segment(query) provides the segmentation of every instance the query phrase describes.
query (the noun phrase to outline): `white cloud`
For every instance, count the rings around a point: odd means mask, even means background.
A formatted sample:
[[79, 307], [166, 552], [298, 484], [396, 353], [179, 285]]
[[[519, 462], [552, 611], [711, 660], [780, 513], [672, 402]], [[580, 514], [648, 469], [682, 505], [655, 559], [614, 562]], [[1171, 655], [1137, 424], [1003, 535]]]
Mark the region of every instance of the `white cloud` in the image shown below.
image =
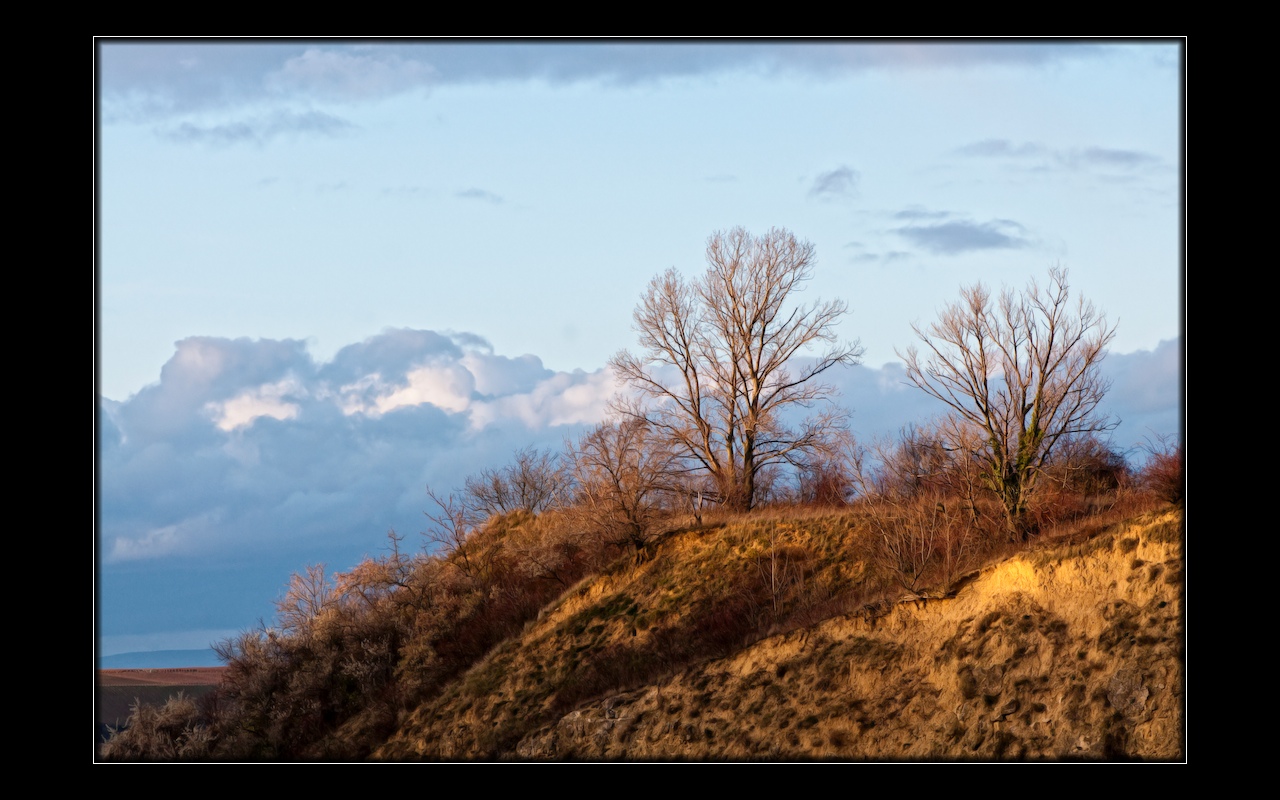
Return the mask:
[[375, 531], [418, 526], [423, 483], [450, 486], [461, 481], [460, 465], [490, 466], [479, 458], [499, 459], [532, 442], [557, 442], [602, 419], [613, 385], [606, 371], [559, 373], [545, 368], [536, 356], [507, 357], [493, 353], [488, 342], [472, 334], [391, 330], [340, 350], [332, 362], [316, 365], [302, 342], [198, 337], [182, 340], [161, 372], [161, 380], [122, 402], [102, 400], [100, 418], [103, 440], [100, 452], [102, 553], [109, 563], [247, 550], [274, 550], [305, 539], [341, 539], [366, 526]]
[[177, 523], [148, 528], [133, 536], [116, 536], [104, 560], [108, 563], [115, 563], [156, 559], [180, 553], [188, 549], [219, 521], [222, 512], [217, 509], [198, 514]]
[[436, 70], [429, 64], [391, 52], [376, 49], [348, 50], [309, 48], [303, 54], [287, 59], [280, 69], [267, 75], [265, 81], [270, 89], [283, 93], [299, 91], [324, 100], [351, 101], [374, 99], [430, 84], [436, 77]]
[[[316, 365], [299, 341], [183, 339], [157, 384], [122, 402], [101, 401], [104, 444], [99, 451], [99, 530], [104, 602], [117, 625], [124, 618], [155, 617], [155, 629], [221, 625], [212, 616], [204, 622], [172, 621], [179, 612], [152, 608], [166, 591], [200, 599], [200, 609], [230, 603], [229, 596], [258, 598], [267, 606], [292, 569], [319, 560], [344, 569], [381, 546], [388, 528], [412, 535], [423, 528], [424, 485], [448, 492], [479, 468], [501, 466], [519, 446], [554, 447], [602, 420], [618, 386], [609, 370], [558, 372], [544, 368], [537, 356], [499, 356], [479, 337], [393, 329], [339, 351], [332, 362]], [[1114, 355], [1103, 362], [1117, 382], [1108, 396], [1107, 411], [1125, 418], [1123, 447], [1149, 432], [1177, 432], [1179, 343], [1166, 341], [1155, 352]], [[944, 410], [936, 401], [904, 384], [902, 364], [892, 363], [876, 368], [858, 366], [823, 374], [842, 392], [836, 401], [852, 411], [851, 427], [860, 440], [893, 435], [906, 423], [925, 421]]]
[[384, 414], [396, 409], [428, 403], [444, 410], [455, 413], [464, 411], [471, 405], [471, 396], [474, 389], [474, 380], [470, 372], [460, 364], [447, 364], [422, 366], [407, 373], [408, 385], [391, 391], [377, 398], [372, 405], [376, 414]]
[[605, 418], [609, 401], [618, 388], [611, 373], [603, 369], [587, 374], [579, 370], [572, 373], [557, 373], [542, 381], [529, 392], [509, 395], [491, 400], [476, 403], [470, 415], [472, 428], [480, 429], [507, 419], [517, 419], [529, 428], [598, 424]]
[[285, 398], [290, 395], [295, 395], [302, 391], [297, 379], [289, 378], [275, 383], [247, 389], [227, 401], [207, 403], [206, 407], [220, 430], [231, 431], [247, 426], [260, 417], [268, 417], [279, 420], [294, 419], [298, 414], [301, 406]]

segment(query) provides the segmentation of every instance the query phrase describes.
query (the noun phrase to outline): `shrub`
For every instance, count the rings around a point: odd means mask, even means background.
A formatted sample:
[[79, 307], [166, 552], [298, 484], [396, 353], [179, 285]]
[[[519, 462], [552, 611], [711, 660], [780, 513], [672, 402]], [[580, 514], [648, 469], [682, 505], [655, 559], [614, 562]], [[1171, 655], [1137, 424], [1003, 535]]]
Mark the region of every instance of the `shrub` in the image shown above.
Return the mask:
[[1184, 450], [1182, 444], [1164, 436], [1154, 442], [1148, 442], [1144, 448], [1148, 454], [1148, 460], [1141, 473], [1140, 478], [1142, 485], [1162, 500], [1172, 503], [1182, 503], [1185, 494], [1184, 461]]

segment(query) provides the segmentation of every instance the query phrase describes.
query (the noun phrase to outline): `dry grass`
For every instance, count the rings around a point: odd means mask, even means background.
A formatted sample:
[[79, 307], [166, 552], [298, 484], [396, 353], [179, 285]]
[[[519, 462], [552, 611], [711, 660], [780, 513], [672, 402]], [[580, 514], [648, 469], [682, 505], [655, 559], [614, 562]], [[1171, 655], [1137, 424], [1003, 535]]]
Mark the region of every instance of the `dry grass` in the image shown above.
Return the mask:
[[674, 531], [641, 559], [621, 559], [597, 578], [584, 581], [549, 607], [517, 639], [498, 648], [441, 697], [417, 710], [376, 756], [383, 758], [472, 759], [803, 759], [820, 758], [927, 759], [1177, 759], [1181, 753], [1180, 514], [1171, 511], [1100, 532], [1080, 521], [1046, 532], [1047, 549], [1021, 549], [966, 580], [954, 599], [895, 603], [871, 565], [869, 531], [857, 510], [723, 516], [699, 529]]
[[[1154, 501], [1149, 493], [1115, 492], [1104, 496], [1063, 495], [1039, 510], [1040, 536], [1020, 545], [971, 521], [960, 559], [929, 555], [905, 582], [901, 563], [883, 558], [887, 516], [873, 505], [771, 507], [748, 514], [705, 513], [702, 520], [670, 518], [655, 539], [626, 549], [575, 524], [572, 515], [515, 513], [494, 518], [443, 557], [405, 556], [397, 549], [323, 582], [328, 589], [288, 633], [253, 631], [226, 645], [229, 665], [224, 686], [197, 706], [137, 712], [137, 728], [114, 752], [123, 758], [322, 759], [487, 759], [1178, 758], [1181, 717], [1181, 515], [1132, 517]], [[890, 509], [894, 514], [936, 513], [941, 502], [907, 498]], [[970, 521], [986, 517], [969, 507]]]

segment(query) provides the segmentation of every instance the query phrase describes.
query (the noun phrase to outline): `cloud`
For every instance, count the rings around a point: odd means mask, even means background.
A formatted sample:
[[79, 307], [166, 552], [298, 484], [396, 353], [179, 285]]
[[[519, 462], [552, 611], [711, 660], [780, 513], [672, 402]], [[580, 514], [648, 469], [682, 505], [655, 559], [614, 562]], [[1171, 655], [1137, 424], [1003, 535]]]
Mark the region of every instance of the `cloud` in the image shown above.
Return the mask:
[[1149, 439], [1163, 435], [1175, 435], [1180, 432], [1181, 408], [1181, 379], [1184, 357], [1181, 337], [1162, 341], [1152, 350], [1121, 354], [1111, 353], [1102, 361], [1102, 372], [1111, 382], [1106, 401], [1106, 410], [1121, 422], [1110, 437], [1118, 448], [1132, 452]]
[[809, 191], [809, 196], [826, 199], [851, 196], [856, 190], [860, 177], [858, 172], [846, 166], [841, 166], [835, 169], [821, 174], [816, 177]]
[[620, 42], [560, 43], [522, 42], [323, 44], [301, 42], [233, 43], [199, 41], [131, 42], [104, 40], [99, 43], [98, 71], [106, 121], [158, 120], [203, 110], [286, 103], [354, 104], [445, 85], [537, 80], [560, 85], [590, 81], [621, 86], [672, 79], [733, 73], [784, 74], [821, 78], [885, 70], [950, 70], [988, 67], [1040, 69], [1048, 65], [1116, 56], [1123, 48], [1089, 44], [806, 42]]
[[301, 341], [194, 337], [178, 342], [158, 381], [123, 401], [101, 400], [99, 414], [103, 555], [108, 563], [216, 553], [227, 547], [268, 548], [299, 536], [338, 537], [344, 528], [369, 524], [370, 515], [389, 515], [374, 530], [415, 524], [414, 517], [395, 519], [397, 507], [413, 507], [426, 481], [450, 487], [495, 448], [502, 457], [534, 440], [558, 441], [602, 419], [615, 386], [607, 371], [562, 373], [547, 369], [535, 355], [509, 357], [494, 353], [491, 344], [475, 334], [391, 329], [341, 349], [328, 363], [316, 364]]
[[280, 109], [270, 114], [236, 121], [207, 124], [185, 122], [156, 130], [161, 137], [179, 143], [197, 143], [223, 146], [246, 143], [262, 145], [282, 136], [315, 136], [332, 137], [342, 135], [355, 130], [355, 125], [339, 117], [320, 111], [297, 112]]
[[1076, 170], [1133, 171], [1159, 166], [1164, 162], [1160, 157], [1143, 151], [1091, 146], [1056, 149], [1032, 142], [1015, 143], [1005, 139], [986, 139], [957, 148], [953, 153], [965, 157], [1040, 160], [1042, 167]]
[[288, 378], [277, 382], [247, 389], [226, 401], [212, 401], [205, 405], [216, 426], [223, 431], [232, 431], [252, 424], [254, 420], [264, 417], [280, 420], [295, 419], [301, 407], [289, 398], [300, 394], [301, 388], [296, 378]]
[[500, 204], [504, 201], [502, 197], [494, 193], [478, 188], [470, 188], [454, 193], [457, 198], [479, 200], [494, 204]]
[[577, 426], [594, 424], [606, 418], [608, 401], [619, 388], [611, 375], [603, 370], [589, 373], [579, 370], [572, 373], [558, 373], [540, 383], [528, 392], [497, 397], [478, 403], [472, 413], [473, 425], [483, 427], [507, 419], [518, 420], [527, 426], [545, 425], [562, 426]]
[[931, 211], [917, 207], [913, 207], [896, 212], [893, 216], [898, 219], [920, 220], [921, 219], [944, 219], [952, 215], [946, 211]]
[[[1101, 364], [1102, 374], [1112, 383], [1098, 411], [1120, 422], [1111, 433], [1113, 446], [1135, 458], [1144, 439], [1179, 434], [1181, 421], [1180, 385], [1182, 372], [1182, 346], [1180, 337], [1160, 342], [1154, 350], [1108, 355]], [[946, 406], [918, 389], [907, 380], [905, 364], [891, 361], [879, 367], [856, 366], [833, 371], [826, 379], [840, 391], [839, 403], [852, 410], [851, 428], [860, 441], [894, 437], [903, 426], [912, 423], [921, 424], [949, 412]]]
[[436, 69], [429, 64], [391, 52], [369, 48], [348, 50], [309, 48], [300, 55], [287, 59], [279, 70], [269, 73], [263, 81], [269, 91], [284, 93], [300, 92], [322, 100], [350, 102], [382, 98], [416, 88], [428, 87], [436, 79]]
[[979, 250], [1021, 248], [1030, 245], [1023, 235], [1025, 228], [1012, 220], [994, 220], [982, 223], [960, 220], [953, 220], [929, 225], [910, 225], [898, 228], [896, 232], [918, 247], [939, 255], [954, 255]]
[[460, 364], [441, 364], [420, 366], [407, 374], [405, 386], [393, 388], [377, 397], [371, 407], [345, 407], [344, 413], [363, 413], [373, 415], [381, 415], [400, 408], [429, 404], [448, 412], [464, 412], [470, 406], [474, 389], [474, 380], [470, 372]]
[[[294, 570], [318, 561], [343, 570], [382, 547], [388, 528], [412, 535], [424, 527], [425, 486], [448, 492], [474, 471], [506, 463], [517, 447], [556, 448], [602, 418], [616, 385], [608, 370], [561, 372], [546, 369], [535, 355], [503, 356], [475, 334], [392, 329], [341, 349], [330, 361], [316, 364], [301, 342], [197, 337], [179, 341], [158, 382], [123, 401], [99, 400], [99, 606], [104, 634], [118, 636], [193, 629], [222, 630], [249, 627], [258, 616], [271, 617], [271, 603]], [[1102, 364], [1114, 382], [1104, 410], [1125, 419], [1115, 438], [1123, 448], [1147, 435], [1178, 432], [1180, 342], [1171, 340], [1148, 352], [1110, 355]], [[905, 423], [922, 422], [946, 411], [940, 403], [907, 383], [902, 363], [836, 369], [823, 376], [841, 391], [839, 402], [852, 410], [852, 428], [860, 440], [894, 436]], [[363, 385], [362, 408], [346, 407], [343, 386]]]
[[913, 255], [907, 251], [895, 251], [880, 253], [870, 252], [857, 254], [851, 257], [850, 261], [854, 263], [880, 262], [889, 263], [910, 259]]
[[987, 139], [958, 148], [955, 153], [963, 156], [976, 157], [995, 157], [1020, 158], [1035, 157], [1044, 155], [1049, 152], [1044, 146], [1037, 143], [1028, 143], [1017, 144], [1004, 139]]
[[1129, 170], [1158, 165], [1162, 159], [1152, 154], [1139, 151], [1097, 147], [1087, 147], [1060, 155], [1059, 159], [1072, 167], [1085, 168], [1108, 168]]

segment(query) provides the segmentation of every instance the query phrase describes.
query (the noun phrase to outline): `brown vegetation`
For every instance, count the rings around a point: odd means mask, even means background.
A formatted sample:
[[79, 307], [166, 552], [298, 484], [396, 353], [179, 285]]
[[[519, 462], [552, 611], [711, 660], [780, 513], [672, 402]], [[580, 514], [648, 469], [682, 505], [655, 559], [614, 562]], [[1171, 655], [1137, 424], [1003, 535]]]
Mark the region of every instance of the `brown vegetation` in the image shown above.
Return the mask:
[[[838, 300], [793, 307], [793, 295], [811, 278], [815, 257], [814, 246], [779, 228], [758, 237], [740, 228], [709, 237], [706, 253], [708, 269], [701, 279], [688, 283], [674, 269], [654, 278], [633, 315], [643, 353], [620, 352], [609, 364], [646, 402], [622, 404], [622, 413], [649, 426], [692, 469], [706, 474], [723, 506], [747, 511], [757, 503], [758, 483], [769, 469], [785, 464], [796, 465], [829, 448], [844, 424], [844, 412], [829, 405], [794, 427], [783, 423], [783, 413], [822, 404], [834, 393], [819, 377], [836, 365], [856, 363], [862, 351], [856, 343], [837, 343], [834, 327], [848, 307]], [[812, 346], [826, 346], [804, 367], [793, 371], [791, 359]]]
[[[819, 374], [856, 357], [857, 346], [834, 344], [831, 325], [846, 310], [840, 301], [787, 309], [786, 300], [810, 275], [813, 247], [780, 230], [756, 239], [740, 229], [710, 239], [707, 276], [691, 285], [672, 272], [654, 279], [635, 316], [645, 356], [618, 355], [612, 366], [656, 405], [631, 405], [557, 454], [521, 449], [508, 467], [483, 472], [446, 497], [430, 491], [428, 552], [410, 552], [392, 531], [386, 553], [337, 575], [316, 564], [295, 575], [277, 604], [277, 621], [217, 645], [227, 668], [216, 692], [135, 709], [128, 726], [102, 749], [112, 759], [794, 759], [817, 758], [1073, 759], [1176, 759], [1182, 756], [1181, 510], [1182, 448], [1161, 442], [1138, 475], [1099, 435], [1110, 423], [1094, 414], [1106, 386], [1095, 370], [1113, 330], [1088, 303], [1069, 307], [1065, 272], [1054, 270], [1048, 291], [1006, 292], [997, 303], [978, 285], [922, 336], [930, 355], [908, 354], [908, 373], [919, 387], [952, 405], [953, 416], [904, 430], [896, 441], [853, 447], [834, 408], [789, 429], [776, 412], [827, 398]], [[807, 368], [788, 373], [789, 358], [814, 341], [831, 346]], [[649, 370], [674, 366], [674, 383]]]
[[[573, 514], [517, 512], [497, 517], [467, 537], [464, 550], [433, 556], [405, 555], [394, 537], [389, 553], [318, 583], [313, 569], [294, 582], [279, 603], [293, 630], [259, 629], [222, 645], [228, 676], [217, 693], [136, 715], [103, 752], [110, 758], [252, 759], [753, 758], [1178, 758], [1180, 751], [1180, 516], [1166, 514], [1122, 523], [1155, 498], [1137, 491], [1111, 506], [1079, 502], [1031, 547], [1007, 543], [1001, 525], [975, 530], [962, 565], [942, 547], [914, 555], [909, 568], [885, 558], [886, 520], [874, 505], [770, 507], [748, 515], [710, 512], [699, 527], [668, 518], [666, 533], [638, 548], [576, 533]], [[901, 514], [942, 514], [931, 496], [894, 502]]]
[[1033, 282], [1021, 294], [1006, 289], [996, 300], [981, 283], [961, 290], [961, 300], [947, 307], [928, 329], [914, 328], [925, 348], [923, 354], [913, 346], [905, 352], [908, 378], [919, 388], [947, 405], [952, 413], [940, 423], [940, 433], [950, 448], [966, 452], [981, 465], [980, 476], [985, 486], [1001, 501], [1011, 536], [1021, 538], [1034, 530], [1028, 513], [1037, 486], [1057, 448], [1074, 438], [1090, 438], [1115, 426], [1098, 408], [1109, 386], [1099, 369], [1115, 330], [1091, 303], [1081, 299], [1071, 304], [1066, 269], [1051, 268], [1046, 289]]

